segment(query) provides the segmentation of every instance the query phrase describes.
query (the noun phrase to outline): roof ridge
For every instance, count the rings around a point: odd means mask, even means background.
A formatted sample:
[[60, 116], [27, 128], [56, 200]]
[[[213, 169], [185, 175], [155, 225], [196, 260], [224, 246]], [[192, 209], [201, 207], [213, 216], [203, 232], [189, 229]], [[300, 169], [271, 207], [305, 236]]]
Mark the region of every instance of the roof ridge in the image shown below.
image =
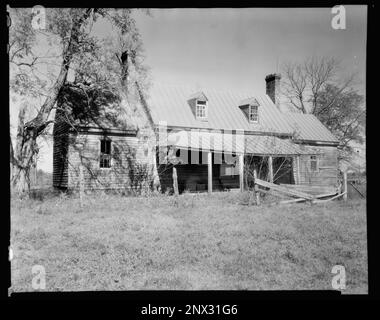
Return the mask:
[[168, 83], [156, 82], [152, 81], [152, 86], [153, 90], [159, 88], [157, 87], [165, 88], [165, 87], [173, 89], [185, 89], [190, 90], [190, 89], [194, 91], [194, 93], [205, 92], [209, 91], [215, 94], [220, 93], [229, 94], [233, 94], [246, 95], [246, 98], [253, 98], [267, 95], [265, 94], [258, 94], [252, 91], [244, 90], [235, 90], [220, 88], [203, 86], [197, 87], [197, 85], [193, 85], [177, 84]]

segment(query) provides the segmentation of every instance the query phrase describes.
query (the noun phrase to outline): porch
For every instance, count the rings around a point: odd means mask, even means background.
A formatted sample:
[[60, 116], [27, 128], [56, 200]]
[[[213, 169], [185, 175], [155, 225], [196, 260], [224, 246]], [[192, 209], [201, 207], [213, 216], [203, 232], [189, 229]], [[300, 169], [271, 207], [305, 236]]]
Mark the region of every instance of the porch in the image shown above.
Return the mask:
[[166, 174], [160, 174], [161, 185], [172, 186], [176, 185], [179, 193], [186, 191], [191, 192], [208, 192], [232, 190], [243, 190], [253, 187], [254, 171], [259, 179], [278, 184], [286, 184], [293, 185], [299, 183], [299, 163], [301, 154], [316, 154], [308, 150], [304, 150], [290, 140], [272, 136], [245, 135], [237, 133], [219, 133], [200, 131], [180, 131], [169, 134], [167, 145], [163, 146], [170, 166], [165, 165], [161, 173], [167, 170]]

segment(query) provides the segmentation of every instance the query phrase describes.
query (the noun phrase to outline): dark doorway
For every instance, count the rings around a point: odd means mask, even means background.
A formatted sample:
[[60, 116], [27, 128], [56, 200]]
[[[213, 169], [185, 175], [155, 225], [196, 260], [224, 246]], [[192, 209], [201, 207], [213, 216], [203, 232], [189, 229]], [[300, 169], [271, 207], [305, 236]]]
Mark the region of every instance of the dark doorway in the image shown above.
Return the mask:
[[293, 167], [293, 158], [289, 157], [274, 157], [273, 160], [273, 165], [274, 183], [279, 184], [295, 184], [294, 180]]

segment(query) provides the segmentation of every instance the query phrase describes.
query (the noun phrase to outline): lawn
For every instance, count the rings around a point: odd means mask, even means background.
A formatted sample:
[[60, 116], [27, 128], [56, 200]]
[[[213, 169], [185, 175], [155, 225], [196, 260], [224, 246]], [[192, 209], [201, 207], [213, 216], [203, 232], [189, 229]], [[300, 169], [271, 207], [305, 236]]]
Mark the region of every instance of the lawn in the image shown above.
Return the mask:
[[245, 204], [243, 193], [216, 193], [211, 196], [186, 194], [181, 196], [126, 197], [102, 194], [86, 197], [82, 209], [78, 198], [63, 195], [51, 197], [42, 201], [12, 199], [11, 206], [12, 287], [13, 291], [32, 291], [32, 266], [41, 265], [46, 269], [46, 291], [179, 289], [190, 290], [289, 290], [308, 289], [331, 290], [332, 271], [334, 265], [343, 265], [346, 270], [346, 293], [368, 293], [367, 272], [366, 207], [365, 200], [337, 201], [326, 204], [300, 204], [271, 206], [264, 204], [260, 207]]

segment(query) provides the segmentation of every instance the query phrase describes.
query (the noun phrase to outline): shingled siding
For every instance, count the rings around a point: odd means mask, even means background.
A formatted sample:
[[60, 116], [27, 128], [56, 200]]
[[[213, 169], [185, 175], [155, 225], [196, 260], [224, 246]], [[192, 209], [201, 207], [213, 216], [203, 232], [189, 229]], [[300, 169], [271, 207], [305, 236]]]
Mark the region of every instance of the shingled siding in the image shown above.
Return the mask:
[[[338, 160], [337, 158], [338, 154], [336, 146], [318, 146], [318, 149], [322, 152], [317, 156], [318, 160], [318, 166], [317, 171], [311, 171], [310, 156], [304, 155], [300, 156], [299, 170], [299, 174], [300, 180], [298, 184], [308, 185], [325, 186], [333, 186], [337, 184], [338, 178]], [[296, 171], [295, 175], [297, 175], [298, 168], [295, 164], [294, 168]], [[315, 146], [307, 146], [307, 148], [315, 148]]]
[[63, 114], [58, 108], [55, 117], [55, 124], [53, 130], [53, 186], [57, 188], [67, 188], [68, 184], [68, 164], [67, 160], [69, 141], [69, 131], [70, 125], [64, 121]]
[[96, 189], [130, 189], [132, 185], [136, 185], [137, 181], [141, 181], [142, 172], [145, 170], [151, 170], [151, 152], [146, 144], [142, 143], [136, 136], [126, 135], [114, 135], [110, 134], [105, 137], [111, 140], [111, 168], [100, 168], [100, 142], [105, 136], [101, 134], [92, 134], [80, 133], [70, 135], [68, 163], [68, 188], [72, 189], [76, 189], [80, 188], [80, 167], [82, 164], [83, 172], [83, 185], [85, 189], [95, 190]]

